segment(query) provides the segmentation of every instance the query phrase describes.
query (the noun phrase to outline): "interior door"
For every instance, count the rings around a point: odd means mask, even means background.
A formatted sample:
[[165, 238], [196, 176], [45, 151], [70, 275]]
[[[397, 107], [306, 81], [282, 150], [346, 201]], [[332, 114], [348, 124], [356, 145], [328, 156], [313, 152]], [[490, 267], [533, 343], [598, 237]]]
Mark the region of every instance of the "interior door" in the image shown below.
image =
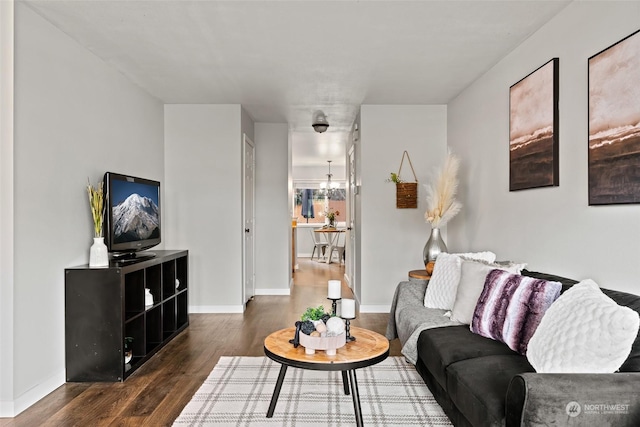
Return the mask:
[[347, 167], [348, 181], [348, 202], [347, 235], [345, 238], [345, 260], [347, 281], [350, 288], [353, 290], [356, 282], [356, 261], [357, 257], [356, 248], [356, 202], [357, 189], [356, 180], [356, 167], [355, 142], [350, 148], [348, 154], [348, 163]]
[[243, 134], [243, 162], [244, 166], [243, 185], [243, 223], [244, 227], [243, 254], [243, 304], [252, 299], [255, 294], [255, 249], [254, 232], [255, 210], [255, 148], [253, 143], [247, 136]]

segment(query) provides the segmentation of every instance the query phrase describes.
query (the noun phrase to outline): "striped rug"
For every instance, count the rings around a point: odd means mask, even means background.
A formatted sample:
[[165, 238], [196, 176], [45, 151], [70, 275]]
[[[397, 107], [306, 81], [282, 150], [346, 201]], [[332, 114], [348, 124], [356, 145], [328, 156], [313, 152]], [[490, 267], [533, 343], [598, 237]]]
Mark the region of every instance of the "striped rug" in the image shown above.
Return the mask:
[[[273, 418], [266, 418], [266, 414], [278, 375], [280, 365], [265, 357], [222, 357], [211, 373], [173, 424], [177, 426], [347, 426], [355, 425], [354, 411], [352, 397], [344, 394], [341, 373], [304, 370], [289, 367], [282, 388]], [[356, 370], [364, 426], [451, 426], [450, 422], [412, 365], [399, 357], [390, 357], [378, 365]]]

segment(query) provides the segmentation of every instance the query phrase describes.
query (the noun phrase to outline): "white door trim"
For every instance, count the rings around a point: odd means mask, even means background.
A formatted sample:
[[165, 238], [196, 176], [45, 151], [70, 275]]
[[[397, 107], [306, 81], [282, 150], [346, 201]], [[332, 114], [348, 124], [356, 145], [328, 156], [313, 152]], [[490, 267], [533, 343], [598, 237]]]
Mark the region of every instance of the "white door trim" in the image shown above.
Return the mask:
[[[247, 135], [243, 133], [242, 158], [242, 213], [243, 217], [242, 224], [242, 296], [243, 311], [246, 307], [246, 302], [255, 295], [255, 144]], [[253, 186], [251, 193], [253, 200], [251, 204], [252, 208], [249, 214], [250, 218], [247, 218], [246, 206], [247, 188], [246, 178], [247, 144], [253, 152], [252, 161], [253, 160], [251, 185]], [[246, 248], [247, 238], [246, 233], [251, 233], [251, 248]], [[247, 293], [247, 278], [250, 283], [249, 287], [251, 290]], [[251, 253], [250, 261], [247, 260], [247, 253]], [[253, 265], [247, 265], [248, 261]], [[249, 219], [249, 226], [247, 224]]]

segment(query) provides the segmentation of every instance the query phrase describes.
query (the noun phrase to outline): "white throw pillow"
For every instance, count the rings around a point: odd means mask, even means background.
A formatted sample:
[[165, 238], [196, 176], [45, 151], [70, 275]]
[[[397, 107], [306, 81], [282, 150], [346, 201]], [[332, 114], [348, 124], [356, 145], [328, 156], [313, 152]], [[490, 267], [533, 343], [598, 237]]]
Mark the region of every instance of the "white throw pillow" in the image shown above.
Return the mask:
[[490, 251], [482, 251], [484, 252], [466, 253], [458, 253], [455, 255], [468, 259], [486, 262], [489, 263], [494, 263], [496, 259], [496, 254]]
[[452, 310], [451, 319], [466, 324], [471, 324], [475, 308], [479, 297], [484, 287], [486, 277], [489, 272], [494, 269], [500, 269], [515, 274], [519, 274], [525, 264], [513, 264], [508, 266], [464, 259], [462, 261], [460, 277]]
[[433, 308], [451, 310], [455, 301], [457, 288], [460, 277], [461, 256], [471, 259], [488, 260], [495, 260], [496, 256], [493, 252], [486, 251], [484, 252], [457, 254], [441, 253], [437, 256], [433, 271], [425, 294], [424, 305], [428, 308]]
[[441, 253], [436, 257], [434, 268], [425, 293], [424, 305], [428, 308], [433, 308], [449, 310], [452, 308], [455, 298], [457, 285], [460, 278], [460, 272], [461, 258], [455, 254]]
[[638, 333], [640, 322], [638, 313], [627, 307], [621, 306], [603, 293], [595, 282], [589, 279], [575, 285], [561, 295], [546, 312], [529, 343], [526, 356], [538, 373], [612, 373], [619, 369], [627, 358]]

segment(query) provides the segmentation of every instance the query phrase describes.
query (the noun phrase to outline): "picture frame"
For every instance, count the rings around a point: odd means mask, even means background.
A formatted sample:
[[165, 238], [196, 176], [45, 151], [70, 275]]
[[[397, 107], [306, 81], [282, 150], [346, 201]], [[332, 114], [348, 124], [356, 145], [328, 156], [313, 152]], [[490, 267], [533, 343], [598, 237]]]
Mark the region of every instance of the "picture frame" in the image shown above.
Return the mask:
[[559, 144], [558, 140], [559, 132], [559, 58], [553, 58], [510, 87], [509, 92], [509, 190], [514, 191], [559, 185]]
[[640, 78], [640, 29], [630, 35], [590, 57], [588, 62], [588, 205], [599, 205], [640, 203]]

